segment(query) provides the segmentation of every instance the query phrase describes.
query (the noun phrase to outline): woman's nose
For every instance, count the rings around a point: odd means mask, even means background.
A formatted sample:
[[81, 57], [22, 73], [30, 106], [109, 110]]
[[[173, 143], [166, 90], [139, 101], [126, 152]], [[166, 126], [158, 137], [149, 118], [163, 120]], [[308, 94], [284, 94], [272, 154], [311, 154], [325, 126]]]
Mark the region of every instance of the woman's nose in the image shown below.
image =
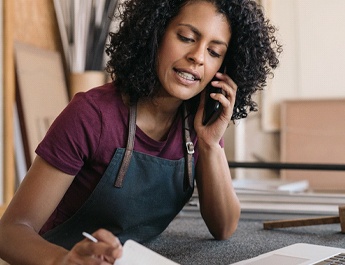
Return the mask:
[[203, 65], [204, 61], [204, 47], [203, 49], [202, 45], [197, 45], [199, 46], [195, 46], [188, 54], [188, 58], [187, 59], [192, 62], [199, 65]]

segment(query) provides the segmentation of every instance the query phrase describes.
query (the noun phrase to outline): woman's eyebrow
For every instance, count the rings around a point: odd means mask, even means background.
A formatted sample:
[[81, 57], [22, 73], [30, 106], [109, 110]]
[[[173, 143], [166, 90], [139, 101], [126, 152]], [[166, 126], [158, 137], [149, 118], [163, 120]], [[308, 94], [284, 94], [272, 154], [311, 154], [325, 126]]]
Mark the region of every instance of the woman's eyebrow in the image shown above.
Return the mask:
[[[177, 25], [182, 26], [184, 26], [190, 28], [190, 30], [192, 30], [197, 36], [201, 36], [202, 35], [198, 29], [192, 25], [190, 24], [181, 23]], [[213, 40], [212, 42], [216, 44], [223, 45], [225, 45], [227, 49], [228, 47], [228, 43], [225, 42], [220, 40]]]

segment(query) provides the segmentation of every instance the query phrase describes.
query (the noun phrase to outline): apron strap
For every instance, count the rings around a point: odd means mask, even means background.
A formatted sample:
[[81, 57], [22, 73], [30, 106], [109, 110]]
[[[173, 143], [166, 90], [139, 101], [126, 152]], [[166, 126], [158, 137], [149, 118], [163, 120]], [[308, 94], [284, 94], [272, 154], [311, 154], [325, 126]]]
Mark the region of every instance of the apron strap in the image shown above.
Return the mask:
[[118, 175], [114, 184], [115, 187], [120, 188], [122, 187], [123, 182], [124, 178], [129, 166], [133, 150], [135, 137], [136, 125], [136, 119], [137, 111], [136, 104], [132, 104], [130, 107], [129, 122], [129, 131], [125, 153], [119, 171]]
[[[132, 104], [130, 107], [129, 122], [129, 131], [125, 153], [120, 167], [118, 175], [115, 181], [114, 186], [121, 189], [123, 182], [124, 178], [129, 166], [133, 150], [135, 137], [136, 125], [136, 121], [137, 111], [136, 104]], [[183, 104], [183, 117], [184, 121], [183, 125], [184, 133], [184, 137], [186, 148], [186, 168], [188, 179], [188, 183], [191, 188], [193, 187], [193, 160], [192, 160], [194, 152], [194, 145], [190, 137], [190, 130], [188, 120], [188, 115], [187, 111], [186, 104]]]
[[193, 188], [193, 160], [192, 160], [194, 152], [194, 145], [190, 137], [190, 132], [188, 114], [187, 110], [186, 105], [187, 104], [183, 103], [183, 117], [184, 121], [183, 125], [184, 133], [184, 137], [186, 149], [186, 160], [185, 158], [186, 164], [186, 169], [190, 188]]

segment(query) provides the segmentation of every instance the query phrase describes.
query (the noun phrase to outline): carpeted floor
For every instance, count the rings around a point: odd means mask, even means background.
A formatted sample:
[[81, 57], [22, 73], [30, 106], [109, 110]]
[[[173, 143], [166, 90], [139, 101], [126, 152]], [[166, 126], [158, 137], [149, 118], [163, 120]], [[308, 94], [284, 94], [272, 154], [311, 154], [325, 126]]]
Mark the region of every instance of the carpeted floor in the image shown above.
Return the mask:
[[[213, 239], [199, 214], [194, 214], [190, 215], [181, 215], [172, 222], [165, 232], [157, 238], [144, 244], [151, 249], [172, 260], [182, 265], [224, 265], [231, 264], [241, 260], [247, 259], [294, 243], [307, 243], [345, 248], [345, 234], [340, 234], [340, 224], [323, 225], [267, 230], [263, 230], [263, 221], [266, 221], [265, 216], [260, 215], [257, 219], [255, 215], [248, 217], [242, 217], [237, 230], [231, 238], [225, 241], [217, 241]], [[271, 220], [273, 216], [267, 216], [267, 220]]]

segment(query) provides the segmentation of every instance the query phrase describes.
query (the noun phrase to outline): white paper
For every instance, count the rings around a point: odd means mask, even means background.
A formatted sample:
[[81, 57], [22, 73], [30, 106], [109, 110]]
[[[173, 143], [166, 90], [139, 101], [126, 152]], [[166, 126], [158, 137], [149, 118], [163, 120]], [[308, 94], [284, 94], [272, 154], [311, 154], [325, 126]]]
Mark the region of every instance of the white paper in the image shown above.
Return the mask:
[[116, 261], [115, 261], [114, 265], [178, 265], [178, 263], [176, 263], [151, 250], [140, 244], [132, 240], [127, 240], [124, 245], [123, 248], [123, 254], [121, 258]]

